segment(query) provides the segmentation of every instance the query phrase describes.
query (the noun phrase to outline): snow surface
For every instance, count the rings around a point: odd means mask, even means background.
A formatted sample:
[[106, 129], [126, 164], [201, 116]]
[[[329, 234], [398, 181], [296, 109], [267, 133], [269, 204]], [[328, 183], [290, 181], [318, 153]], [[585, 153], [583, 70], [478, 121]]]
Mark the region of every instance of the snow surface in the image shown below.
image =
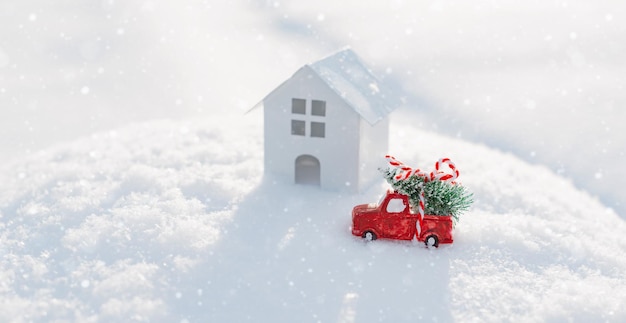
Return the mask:
[[[0, 321], [343, 321], [566, 321], [626, 321], [626, 261], [624, 168], [626, 83], [626, 5], [619, 0], [517, 1], [262, 1], [37, 1], [0, 1]], [[292, 185], [262, 176], [261, 115], [240, 115], [305, 64], [348, 45], [355, 50], [377, 77], [406, 92], [408, 107], [392, 114], [390, 152], [408, 164], [426, 169], [442, 156], [451, 157], [461, 171], [461, 180], [476, 193], [476, 205], [458, 223], [454, 244], [430, 251], [418, 243], [379, 241], [367, 245], [348, 233], [351, 206], [376, 201], [386, 186], [382, 182], [363, 194], [345, 196]]]
[[[301, 322], [512, 321], [626, 321], [626, 225], [615, 213], [544, 166], [531, 166], [510, 154], [417, 129], [400, 113], [394, 114], [391, 150], [403, 161], [426, 169], [444, 154], [455, 162], [461, 173], [459, 179], [475, 193], [476, 203], [455, 228], [455, 243], [431, 251], [418, 242], [376, 241], [370, 244], [350, 235], [350, 210], [356, 204], [376, 201], [388, 186], [382, 181], [361, 195], [347, 195], [279, 182], [262, 174], [262, 124], [256, 111], [243, 119], [224, 116], [195, 121], [156, 121], [128, 126], [51, 148], [3, 169], [0, 190], [0, 321], [69, 321]], [[419, 139], [423, 146], [404, 144]]]

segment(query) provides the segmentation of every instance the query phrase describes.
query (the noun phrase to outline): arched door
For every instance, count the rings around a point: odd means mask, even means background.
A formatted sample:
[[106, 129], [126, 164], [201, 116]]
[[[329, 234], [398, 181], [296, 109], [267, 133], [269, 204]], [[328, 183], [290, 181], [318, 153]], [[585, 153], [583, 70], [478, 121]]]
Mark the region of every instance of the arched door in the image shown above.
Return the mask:
[[313, 156], [309, 155], [302, 155], [297, 157], [295, 161], [295, 183], [298, 184], [313, 185], [320, 186], [320, 178], [321, 174], [320, 169], [320, 163], [318, 159]]

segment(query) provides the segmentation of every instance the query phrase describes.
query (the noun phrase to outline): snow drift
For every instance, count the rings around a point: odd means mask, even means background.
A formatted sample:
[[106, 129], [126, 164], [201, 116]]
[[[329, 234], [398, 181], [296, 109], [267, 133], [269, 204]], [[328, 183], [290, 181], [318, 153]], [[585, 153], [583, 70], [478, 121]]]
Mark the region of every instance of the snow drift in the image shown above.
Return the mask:
[[460, 180], [475, 193], [474, 209], [463, 215], [455, 231], [455, 244], [431, 250], [416, 242], [376, 241], [368, 244], [349, 234], [350, 212], [353, 205], [374, 201], [387, 187], [384, 181], [359, 195], [349, 195], [281, 182], [262, 174], [262, 129], [257, 114], [242, 119], [223, 115], [212, 120], [179, 122], [162, 121], [139, 124], [99, 134], [41, 152], [8, 167], [0, 172], [0, 321], [39, 321], [62, 320], [85, 321], [263, 321], [267, 322], [316, 321], [467, 321], [626, 320], [626, 243], [624, 222], [612, 211], [545, 167], [528, 165], [513, 156], [462, 141], [414, 129], [397, 113], [391, 123], [391, 152], [404, 161], [426, 169], [443, 155], [452, 158], [461, 172]]

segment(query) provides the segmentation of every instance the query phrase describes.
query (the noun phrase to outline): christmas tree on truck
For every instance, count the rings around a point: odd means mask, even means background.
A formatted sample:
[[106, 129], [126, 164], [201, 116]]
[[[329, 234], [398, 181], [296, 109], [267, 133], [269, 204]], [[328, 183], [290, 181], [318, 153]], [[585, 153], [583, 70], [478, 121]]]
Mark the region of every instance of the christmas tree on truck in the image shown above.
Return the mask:
[[[444, 216], [452, 216], [456, 223], [463, 212], [467, 211], [473, 202], [473, 194], [469, 192], [466, 188], [455, 181], [459, 174], [454, 164], [449, 158], [442, 158], [435, 165], [435, 170], [430, 173], [423, 172], [419, 169], [414, 169], [403, 164], [392, 156], [387, 155], [386, 158], [389, 164], [387, 168], [381, 170], [384, 177], [394, 190], [400, 193], [408, 196], [410, 207], [415, 213]], [[446, 165], [450, 172], [447, 173], [442, 170]]]

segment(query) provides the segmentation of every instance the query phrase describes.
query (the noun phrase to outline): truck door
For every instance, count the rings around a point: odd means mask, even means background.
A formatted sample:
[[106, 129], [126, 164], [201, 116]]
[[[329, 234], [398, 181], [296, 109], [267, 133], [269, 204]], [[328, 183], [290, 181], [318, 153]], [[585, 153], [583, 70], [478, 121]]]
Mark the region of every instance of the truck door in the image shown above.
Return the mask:
[[412, 240], [414, 233], [415, 221], [411, 216], [409, 211], [408, 202], [405, 198], [397, 197], [391, 197], [388, 201], [383, 212], [384, 212], [383, 219], [383, 236], [392, 239]]

